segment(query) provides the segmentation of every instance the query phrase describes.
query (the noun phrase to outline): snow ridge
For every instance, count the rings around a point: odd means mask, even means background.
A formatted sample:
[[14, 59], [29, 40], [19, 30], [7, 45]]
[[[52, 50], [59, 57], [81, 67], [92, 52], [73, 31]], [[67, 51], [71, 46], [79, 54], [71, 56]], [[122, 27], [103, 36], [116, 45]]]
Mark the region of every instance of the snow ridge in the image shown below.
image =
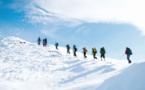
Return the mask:
[[[79, 57], [74, 57], [71, 55], [66, 54], [66, 52], [65, 48], [61, 47], [59, 47], [59, 51], [58, 49], [57, 51], [53, 45], [49, 45], [46, 47], [36, 45], [38, 44], [31, 43], [21, 39], [14, 37], [6, 37], [8, 38], [3, 38], [0, 42], [0, 73], [0, 90], [97, 90], [110, 90], [112, 89], [107, 89], [101, 88], [101, 85], [107, 85], [102, 83], [105, 81], [105, 80], [117, 75], [121, 75], [119, 74], [124, 71], [123, 70], [129, 66], [126, 62], [117, 60], [109, 59], [107, 59], [107, 61], [94, 60], [92, 56], [88, 56], [88, 59], [84, 59], [82, 56], [82, 53], [77, 52], [78, 56]], [[126, 90], [128, 89], [123, 89]]]

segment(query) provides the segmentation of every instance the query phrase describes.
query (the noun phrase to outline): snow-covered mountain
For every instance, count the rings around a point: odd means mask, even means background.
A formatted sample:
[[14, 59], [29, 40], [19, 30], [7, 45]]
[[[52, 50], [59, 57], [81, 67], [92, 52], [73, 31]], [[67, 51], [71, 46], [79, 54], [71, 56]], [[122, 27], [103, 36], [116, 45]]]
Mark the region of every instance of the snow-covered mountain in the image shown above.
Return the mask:
[[0, 90], [145, 90], [145, 86], [144, 85], [145, 81], [145, 77], [143, 73], [144, 71], [145, 73], [145, 62], [135, 63], [129, 65], [126, 60], [123, 61], [115, 60], [107, 58], [106, 61], [94, 60], [92, 56], [88, 55], [88, 58], [86, 59], [83, 58], [83, 54], [79, 52], [77, 52], [77, 57], [73, 57], [72, 53], [71, 55], [66, 54], [66, 49], [62, 47], [59, 47], [59, 51], [58, 49], [57, 51], [53, 45], [49, 45], [46, 47], [36, 45], [38, 44], [28, 42], [24, 40], [14, 37], [7, 37], [0, 40]]

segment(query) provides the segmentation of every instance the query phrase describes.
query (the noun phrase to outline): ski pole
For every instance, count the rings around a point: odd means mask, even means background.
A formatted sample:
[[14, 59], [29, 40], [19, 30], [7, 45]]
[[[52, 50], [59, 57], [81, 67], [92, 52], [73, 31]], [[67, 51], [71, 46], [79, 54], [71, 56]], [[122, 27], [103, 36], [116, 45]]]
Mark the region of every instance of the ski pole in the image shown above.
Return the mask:
[[124, 54], [118, 59], [120, 59], [126, 54]]

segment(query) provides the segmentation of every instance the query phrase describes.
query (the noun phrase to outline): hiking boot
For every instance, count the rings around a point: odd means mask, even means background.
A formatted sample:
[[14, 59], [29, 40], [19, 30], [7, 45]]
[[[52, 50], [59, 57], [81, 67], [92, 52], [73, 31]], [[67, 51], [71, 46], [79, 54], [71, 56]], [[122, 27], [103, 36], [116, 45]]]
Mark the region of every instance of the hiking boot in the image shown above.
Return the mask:
[[132, 64], [131, 60], [128, 60], [129, 65], [131, 62]]

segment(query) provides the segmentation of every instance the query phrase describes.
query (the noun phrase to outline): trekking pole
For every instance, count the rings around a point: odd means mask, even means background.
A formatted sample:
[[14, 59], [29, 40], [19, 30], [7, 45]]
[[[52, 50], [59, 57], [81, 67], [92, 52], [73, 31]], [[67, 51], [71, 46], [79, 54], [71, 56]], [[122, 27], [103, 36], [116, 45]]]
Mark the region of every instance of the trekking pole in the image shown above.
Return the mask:
[[124, 54], [118, 59], [120, 59], [126, 54]]

